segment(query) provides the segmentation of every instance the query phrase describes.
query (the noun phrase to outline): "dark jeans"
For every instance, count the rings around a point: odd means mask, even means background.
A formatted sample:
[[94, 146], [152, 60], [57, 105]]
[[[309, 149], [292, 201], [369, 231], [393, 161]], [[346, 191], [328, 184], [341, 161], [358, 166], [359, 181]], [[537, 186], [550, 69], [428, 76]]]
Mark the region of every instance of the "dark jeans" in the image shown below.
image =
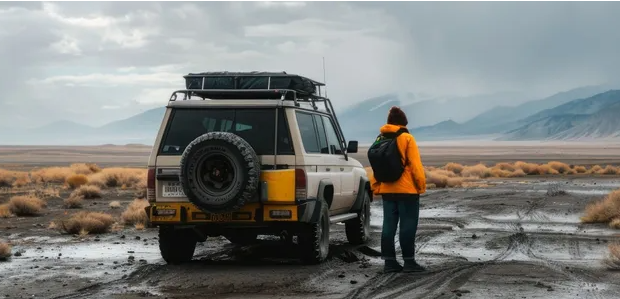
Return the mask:
[[400, 232], [399, 236], [403, 259], [415, 261], [415, 238], [417, 230], [419, 217], [419, 211], [420, 203], [418, 194], [388, 195], [382, 195], [383, 199], [383, 206], [384, 216], [381, 241], [382, 260], [396, 260], [395, 243], [395, 237], [399, 221], [400, 219]]

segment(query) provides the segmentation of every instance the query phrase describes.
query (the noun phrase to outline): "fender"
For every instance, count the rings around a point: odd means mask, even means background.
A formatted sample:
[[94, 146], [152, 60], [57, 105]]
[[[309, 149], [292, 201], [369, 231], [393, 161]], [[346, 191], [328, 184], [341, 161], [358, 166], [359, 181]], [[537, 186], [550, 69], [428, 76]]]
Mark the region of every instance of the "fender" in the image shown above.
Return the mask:
[[320, 181], [317, 196], [317, 198], [308, 198], [306, 202], [298, 206], [298, 213], [300, 222], [310, 223], [314, 223], [318, 222], [322, 207], [323, 202], [327, 203], [329, 209], [333, 201], [333, 186], [332, 182], [328, 179], [324, 179]]
[[370, 197], [370, 202], [374, 201], [373, 200], [373, 197], [370, 190], [370, 184], [368, 179], [362, 176], [361, 178], [360, 176], [360, 181], [357, 194], [356, 199], [350, 211], [356, 213], [360, 211], [362, 207], [362, 204], [366, 195]]

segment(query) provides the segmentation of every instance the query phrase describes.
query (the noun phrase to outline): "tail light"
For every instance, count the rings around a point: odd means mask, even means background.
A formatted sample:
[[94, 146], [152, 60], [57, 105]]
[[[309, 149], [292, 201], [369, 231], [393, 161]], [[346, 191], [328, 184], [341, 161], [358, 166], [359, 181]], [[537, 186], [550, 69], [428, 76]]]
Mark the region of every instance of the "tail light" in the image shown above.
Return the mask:
[[296, 170], [295, 168], [295, 195], [296, 201], [301, 201], [306, 199], [307, 197], [307, 180], [306, 173], [304, 169], [297, 168]]
[[155, 191], [156, 193], [155, 187], [156, 183], [155, 174], [155, 168], [148, 168], [147, 181], [147, 199], [150, 203], [155, 201]]

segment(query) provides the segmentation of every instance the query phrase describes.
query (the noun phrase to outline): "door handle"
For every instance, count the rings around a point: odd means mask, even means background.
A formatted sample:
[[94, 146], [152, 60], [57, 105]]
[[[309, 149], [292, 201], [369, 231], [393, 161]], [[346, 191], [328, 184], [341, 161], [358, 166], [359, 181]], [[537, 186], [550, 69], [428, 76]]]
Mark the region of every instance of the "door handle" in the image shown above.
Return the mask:
[[344, 171], [344, 167], [343, 169], [341, 166], [340, 171]]
[[330, 171], [331, 169], [330, 168], [326, 168], [326, 171]]

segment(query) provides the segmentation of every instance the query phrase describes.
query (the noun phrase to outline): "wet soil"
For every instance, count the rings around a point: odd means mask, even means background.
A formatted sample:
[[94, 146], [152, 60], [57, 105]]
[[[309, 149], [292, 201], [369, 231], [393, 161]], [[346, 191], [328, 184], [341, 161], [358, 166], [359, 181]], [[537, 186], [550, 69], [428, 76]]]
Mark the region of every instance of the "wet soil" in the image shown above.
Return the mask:
[[[197, 247], [193, 262], [183, 265], [165, 265], [159, 254], [156, 228], [139, 229], [127, 228], [102, 235], [83, 238], [68, 235], [46, 228], [50, 221], [63, 217], [66, 210], [60, 206], [61, 199], [51, 199], [48, 210], [44, 216], [0, 219], [0, 238], [11, 241], [18, 255], [5, 262], [0, 262], [0, 298], [200, 298], [512, 298], [620, 298], [620, 272], [609, 271], [601, 262], [606, 256], [608, 243], [620, 241], [620, 232], [603, 225], [585, 225], [578, 222], [585, 205], [620, 187], [620, 179], [616, 178], [525, 178], [488, 181], [490, 187], [430, 190], [421, 200], [421, 214], [416, 241], [416, 258], [429, 271], [412, 274], [383, 274], [379, 243], [382, 219], [381, 201], [374, 201], [372, 208], [372, 240], [364, 246], [352, 246], [347, 243], [342, 225], [332, 225], [330, 256], [324, 264], [311, 266], [303, 265], [296, 259], [296, 245], [265, 236], [257, 245], [241, 247], [230, 244], [224, 237], [211, 238]], [[130, 192], [118, 191], [107, 194], [105, 198], [85, 207], [89, 210], [104, 210], [119, 216], [123, 209], [110, 210], [106, 203], [113, 200], [121, 200], [124, 208], [133, 198]], [[548, 193], [551, 185], [564, 192]], [[6, 195], [0, 195], [0, 202], [6, 201]]]

